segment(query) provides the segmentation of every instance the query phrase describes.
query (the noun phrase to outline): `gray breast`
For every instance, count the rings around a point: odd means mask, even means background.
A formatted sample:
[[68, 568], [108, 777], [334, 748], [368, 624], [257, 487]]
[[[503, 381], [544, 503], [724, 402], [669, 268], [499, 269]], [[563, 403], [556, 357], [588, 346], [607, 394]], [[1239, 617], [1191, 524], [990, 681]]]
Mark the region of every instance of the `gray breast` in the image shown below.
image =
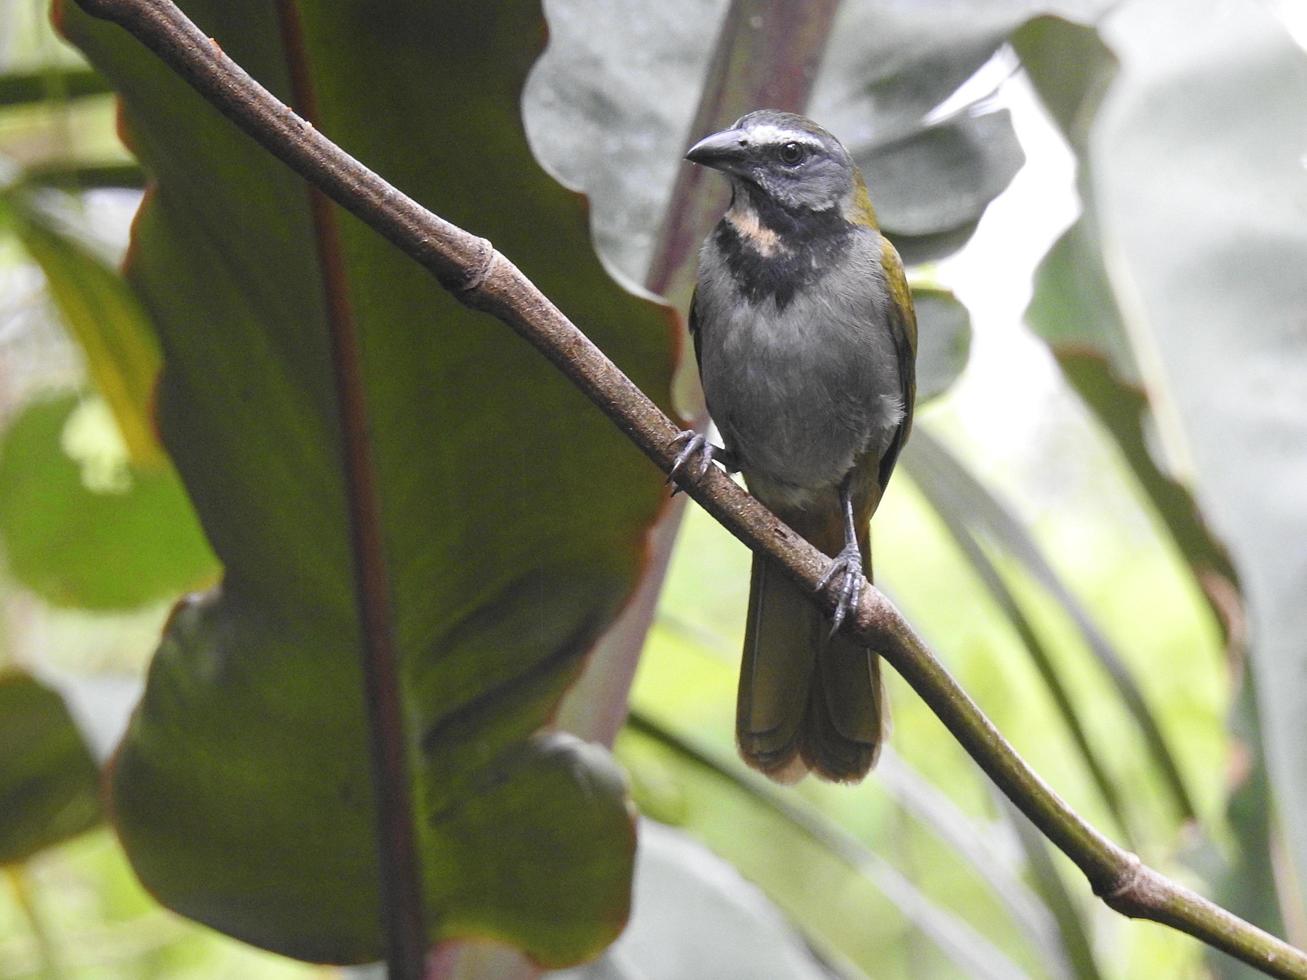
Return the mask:
[[903, 399], [895, 346], [889, 327], [889, 296], [879, 262], [880, 235], [860, 230], [844, 261], [782, 307], [772, 298], [750, 303], [710, 237], [701, 257], [697, 306], [702, 380], [710, 412], [728, 448], [737, 453], [751, 489], [772, 506], [803, 506], [814, 494], [837, 484], [865, 452], [884, 453], [903, 415]]

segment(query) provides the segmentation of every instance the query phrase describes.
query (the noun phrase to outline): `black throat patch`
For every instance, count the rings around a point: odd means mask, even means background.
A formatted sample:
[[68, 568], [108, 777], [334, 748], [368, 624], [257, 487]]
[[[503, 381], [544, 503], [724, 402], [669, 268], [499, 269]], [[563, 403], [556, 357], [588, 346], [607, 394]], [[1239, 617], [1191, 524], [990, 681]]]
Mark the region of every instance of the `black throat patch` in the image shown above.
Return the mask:
[[835, 207], [822, 211], [790, 210], [769, 199], [759, 200], [750, 194], [750, 201], [758, 223], [757, 235], [746, 234], [726, 217], [719, 223], [714, 234], [714, 242], [724, 258], [737, 287], [748, 302], [754, 305], [771, 298], [781, 310], [790, 304], [798, 291], [819, 282], [848, 251], [854, 228]]

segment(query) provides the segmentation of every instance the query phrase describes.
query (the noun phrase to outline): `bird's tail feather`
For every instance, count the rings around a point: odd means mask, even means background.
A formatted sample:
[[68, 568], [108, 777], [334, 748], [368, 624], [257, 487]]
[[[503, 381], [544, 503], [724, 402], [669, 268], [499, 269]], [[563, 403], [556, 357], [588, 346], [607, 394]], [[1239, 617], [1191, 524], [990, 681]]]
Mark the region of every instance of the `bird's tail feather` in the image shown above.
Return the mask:
[[826, 780], [856, 783], [874, 766], [884, 736], [885, 711], [878, 657], [870, 650], [841, 635], [828, 638], [830, 624], [821, 611], [775, 562], [755, 555], [737, 708], [737, 740], [745, 761], [779, 782], [795, 782], [810, 770]]

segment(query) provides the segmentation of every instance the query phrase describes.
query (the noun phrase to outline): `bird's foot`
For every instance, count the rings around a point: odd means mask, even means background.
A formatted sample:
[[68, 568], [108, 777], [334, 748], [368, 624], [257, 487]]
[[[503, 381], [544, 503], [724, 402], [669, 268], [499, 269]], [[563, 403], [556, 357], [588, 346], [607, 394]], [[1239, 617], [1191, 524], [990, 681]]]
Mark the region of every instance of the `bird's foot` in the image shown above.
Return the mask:
[[823, 590], [833, 581], [839, 582], [839, 598], [832, 617], [831, 637], [837, 632], [848, 614], [856, 610], [859, 604], [865, 581], [861, 552], [856, 543], [850, 543], [833, 560], [819, 581], [817, 587], [819, 591]]
[[[683, 430], [673, 439], [673, 445], [682, 447], [668, 474], [666, 482], [673, 483], [683, 471], [691, 470], [691, 462], [697, 454], [700, 460], [693, 468], [695, 482], [702, 480], [714, 462], [721, 464], [728, 473], [736, 472], [735, 456], [727, 450], [713, 445], [701, 434], [692, 430]], [[672, 489], [672, 496], [684, 489], [679, 485]]]

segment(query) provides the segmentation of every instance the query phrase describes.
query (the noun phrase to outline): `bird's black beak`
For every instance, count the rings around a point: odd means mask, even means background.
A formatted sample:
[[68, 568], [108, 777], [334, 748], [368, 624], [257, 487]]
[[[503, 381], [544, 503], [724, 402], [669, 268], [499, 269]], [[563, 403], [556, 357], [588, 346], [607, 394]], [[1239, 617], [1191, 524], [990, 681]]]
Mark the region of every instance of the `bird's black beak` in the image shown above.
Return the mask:
[[685, 158], [694, 163], [724, 172], [738, 172], [746, 160], [750, 145], [747, 135], [742, 130], [728, 129], [711, 135], [696, 143], [687, 153]]

